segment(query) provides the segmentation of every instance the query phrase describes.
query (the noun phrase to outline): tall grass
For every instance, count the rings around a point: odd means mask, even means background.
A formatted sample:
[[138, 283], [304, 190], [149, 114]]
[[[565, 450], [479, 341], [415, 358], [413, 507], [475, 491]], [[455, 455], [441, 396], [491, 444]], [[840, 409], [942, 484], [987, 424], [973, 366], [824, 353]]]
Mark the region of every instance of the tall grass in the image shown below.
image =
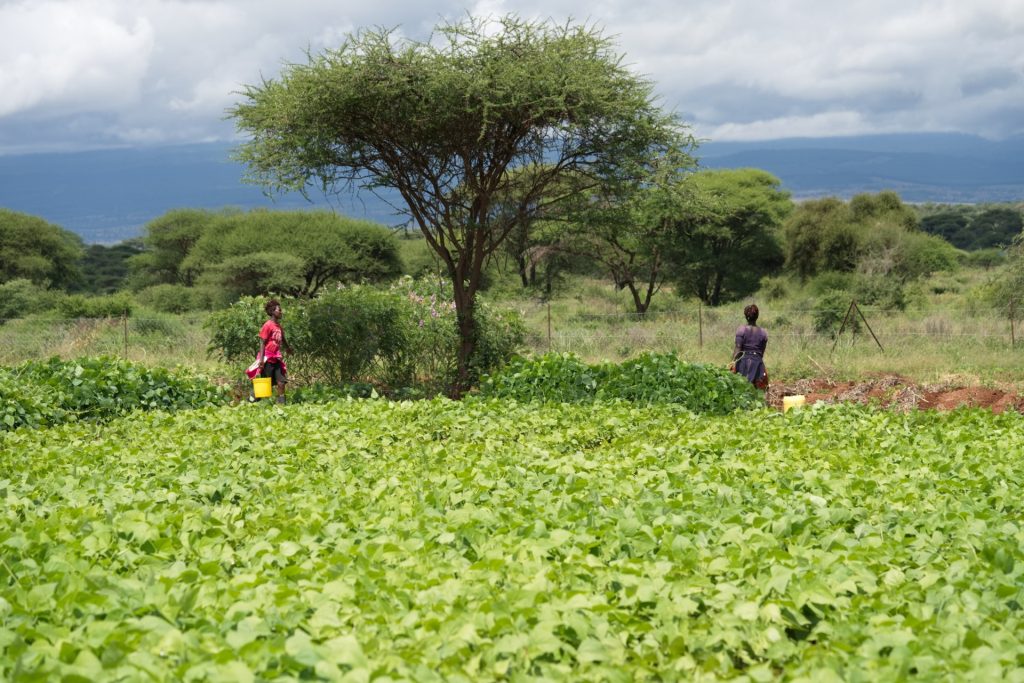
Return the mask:
[[[969, 272], [937, 279], [941, 286], [923, 285], [908, 311], [893, 312], [861, 307], [881, 349], [863, 325], [856, 335], [847, 331], [837, 339], [813, 330], [813, 294], [797, 289], [788, 295], [766, 300], [751, 298], [761, 307], [760, 323], [768, 329], [770, 339], [766, 359], [773, 380], [825, 377], [840, 381], [893, 372], [923, 383], [957, 382], [1024, 386], [1024, 325], [1018, 320], [1012, 331], [1016, 344], [1011, 346], [1011, 326], [1007, 309], [984, 304], [974, 293], [972, 278], [980, 277]], [[650, 312], [638, 319], [628, 294], [599, 279], [574, 277], [549, 301], [543, 301], [506, 282], [488, 296], [497, 305], [519, 310], [527, 325], [526, 353], [572, 351], [588, 362], [625, 360], [646, 351], [676, 353], [684, 360], [725, 365], [729, 359], [736, 327], [742, 323], [743, 301], [716, 308], [704, 307], [664, 290], [654, 297]], [[174, 315], [142, 312], [126, 319], [73, 320], [33, 317], [0, 323], [0, 348], [4, 348], [4, 366], [35, 358], [110, 355], [158, 366], [187, 366], [209, 375], [236, 378], [242, 371], [206, 353], [209, 339], [202, 314]]]
[[[766, 361], [772, 376], [780, 380], [824, 376], [839, 381], [880, 374], [899, 374], [922, 383], [963, 382], [994, 384], [1024, 384], [1024, 326], [1019, 319], [1012, 329], [1007, 309], [983, 305], [968, 291], [958, 295], [922, 296], [906, 311], [886, 311], [859, 305], [866, 321], [855, 334], [846, 329], [839, 337], [813, 329], [813, 298], [802, 292], [790, 297], [765, 301], [752, 297], [762, 311], [759, 322], [770, 332]], [[625, 359], [644, 351], [673, 351], [688, 361], [727, 364], [732, 350], [736, 328], [743, 323], [742, 308], [748, 301], [712, 308], [681, 299], [671, 292], [658, 293], [648, 314], [636, 316], [628, 293], [592, 282], [583, 282], [550, 303], [526, 297], [506, 301], [525, 314], [531, 352], [571, 351], [590, 361]]]

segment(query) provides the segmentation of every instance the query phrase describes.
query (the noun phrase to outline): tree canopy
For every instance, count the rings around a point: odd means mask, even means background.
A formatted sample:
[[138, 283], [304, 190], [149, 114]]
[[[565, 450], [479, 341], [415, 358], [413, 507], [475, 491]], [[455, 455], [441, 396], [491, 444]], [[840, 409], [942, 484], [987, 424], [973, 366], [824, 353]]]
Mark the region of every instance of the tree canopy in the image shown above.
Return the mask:
[[386, 280], [402, 272], [396, 237], [388, 228], [371, 222], [343, 217], [327, 211], [210, 211], [189, 209], [172, 211], [147, 225], [146, 252], [132, 258], [136, 284], [148, 286], [172, 285], [187, 286], [199, 285], [215, 294], [215, 298], [231, 300], [244, 295], [259, 295], [271, 292], [300, 296], [314, 296], [327, 284]]
[[[474, 19], [438, 27], [429, 41], [402, 40], [388, 30], [368, 30], [349, 35], [340, 47], [310, 57], [307, 63], [288, 66], [279, 78], [245, 88], [242, 102], [230, 111], [241, 131], [252, 137], [237, 153], [249, 168], [248, 178], [274, 190], [339, 190], [352, 184], [397, 190], [405, 204], [397, 209], [409, 216], [441, 259], [452, 281], [461, 343], [459, 353], [460, 381], [466, 378], [475, 343], [474, 303], [485, 262], [521, 222], [542, 211], [546, 202], [563, 198], [546, 192], [558, 182], [572, 175], [577, 192], [632, 176], [651, 151], [689, 143], [677, 121], [655, 105], [651, 83], [628, 69], [608, 38], [594, 27], [528, 21], [507, 15], [493, 25]], [[514, 207], [495, 200], [500, 197], [518, 197]]]
[[784, 262], [784, 254], [777, 234], [783, 220], [793, 209], [789, 194], [780, 188], [781, 180], [759, 169], [701, 170], [687, 179], [688, 208], [675, 221], [666, 255], [673, 278], [681, 292], [695, 296], [706, 304], [715, 306], [747, 296], [757, 291], [762, 277], [778, 272]]
[[396, 238], [388, 228], [371, 222], [342, 217], [326, 211], [299, 212], [258, 210], [247, 213], [221, 216], [197, 241], [181, 264], [183, 270], [200, 273], [200, 280], [225, 288], [235, 295], [255, 295], [273, 291], [298, 296], [314, 296], [327, 284], [385, 280], [400, 274], [401, 268]]
[[919, 209], [922, 213], [920, 224], [923, 231], [942, 237], [957, 248], [970, 251], [1009, 247], [1024, 228], [1024, 211], [1020, 205], [1006, 204], [1002, 205], [930, 205]]
[[39, 217], [0, 208], [0, 283], [22, 278], [43, 287], [64, 288], [78, 281], [81, 276], [78, 263], [84, 252], [82, 240], [76, 235]]

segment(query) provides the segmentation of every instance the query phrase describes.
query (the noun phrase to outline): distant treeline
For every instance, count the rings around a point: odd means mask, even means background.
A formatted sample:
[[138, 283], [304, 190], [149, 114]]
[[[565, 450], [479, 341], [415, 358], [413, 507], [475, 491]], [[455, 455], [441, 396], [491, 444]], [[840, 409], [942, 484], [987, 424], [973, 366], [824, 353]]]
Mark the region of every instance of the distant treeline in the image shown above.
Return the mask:
[[960, 249], [971, 251], [982, 249], [1007, 247], [1024, 228], [1024, 202], [1013, 204], [956, 205], [927, 204], [917, 207], [921, 220], [921, 230], [941, 237]]
[[[1006, 261], [1024, 226], [1024, 204], [956, 205], [907, 205], [893, 192], [857, 196], [848, 201], [833, 198], [794, 203], [768, 173], [749, 170], [702, 172], [693, 187], [705, 197], [694, 212], [640, 228], [617, 216], [616, 223], [563, 224], [557, 216], [514, 234], [488, 269], [498, 277], [503, 272], [547, 296], [562, 277], [574, 273], [609, 277], [616, 286], [633, 290], [638, 312], [644, 311], [661, 282], [673, 285], [677, 293], [715, 305], [750, 295], [765, 287], [780, 290], [788, 277], [801, 282], [822, 279], [820, 290], [851, 291], [862, 301], [901, 307], [900, 286], [916, 279], [966, 263], [992, 268]], [[119, 314], [138, 306], [164, 312], [217, 309], [246, 296], [270, 293], [307, 298], [338, 284], [384, 282], [402, 275], [438, 274], [443, 271], [418, 233], [404, 234], [377, 224], [321, 211], [173, 210], [147, 224], [144, 236], [111, 246], [85, 245], [77, 235], [34, 216], [0, 209], [0, 319], [52, 310], [65, 317]]]

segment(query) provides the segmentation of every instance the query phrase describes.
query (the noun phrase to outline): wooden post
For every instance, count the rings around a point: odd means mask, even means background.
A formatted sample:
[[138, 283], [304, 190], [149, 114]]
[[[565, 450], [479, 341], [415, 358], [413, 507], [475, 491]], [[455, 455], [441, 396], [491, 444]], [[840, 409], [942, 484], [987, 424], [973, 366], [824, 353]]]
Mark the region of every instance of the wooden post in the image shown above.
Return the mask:
[[878, 339], [860, 308], [854, 303], [854, 308], [855, 306], [857, 312], [860, 316], [865, 325], [868, 329], [880, 350], [884, 351], [884, 349], [880, 343]]
[[552, 348], [552, 333], [551, 314], [551, 310], [550, 299], [547, 303], [547, 328], [548, 348], [549, 353]]
[[836, 346], [843, 331], [844, 331], [851, 314], [856, 304], [855, 300], [851, 300], [851, 303], [847, 311], [839, 330], [836, 334], [833, 346], [830, 355], [835, 351]]
[[1015, 347], [1015, 300], [1011, 298], [1009, 307], [1010, 319], [1011, 343], [1011, 349]]
[[703, 349], [703, 329], [702, 306], [702, 302], [698, 301], [698, 310], [699, 332], [699, 349]]
[[124, 350], [124, 359], [127, 360], [128, 358], [128, 312], [124, 311], [122, 318], [123, 326]]

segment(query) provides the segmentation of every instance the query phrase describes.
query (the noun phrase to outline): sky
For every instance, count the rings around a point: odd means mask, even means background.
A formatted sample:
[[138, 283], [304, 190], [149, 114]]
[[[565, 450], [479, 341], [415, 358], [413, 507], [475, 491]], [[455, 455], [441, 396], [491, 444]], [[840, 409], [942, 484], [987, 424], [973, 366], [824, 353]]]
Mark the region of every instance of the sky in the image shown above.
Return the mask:
[[0, 0], [0, 154], [235, 140], [237, 134], [225, 111], [240, 101], [241, 88], [276, 76], [284, 64], [304, 61], [306, 53], [337, 47], [354, 30], [385, 27], [411, 39], [428, 40], [432, 26], [470, 16], [487, 17], [515, 14], [525, 18], [590, 24], [611, 37], [630, 68], [652, 80], [661, 105], [680, 116], [702, 140], [728, 141], [919, 132], [958, 132], [998, 139], [1024, 135], [1024, 0], [481, 0], [464, 2], [401, 0]]

